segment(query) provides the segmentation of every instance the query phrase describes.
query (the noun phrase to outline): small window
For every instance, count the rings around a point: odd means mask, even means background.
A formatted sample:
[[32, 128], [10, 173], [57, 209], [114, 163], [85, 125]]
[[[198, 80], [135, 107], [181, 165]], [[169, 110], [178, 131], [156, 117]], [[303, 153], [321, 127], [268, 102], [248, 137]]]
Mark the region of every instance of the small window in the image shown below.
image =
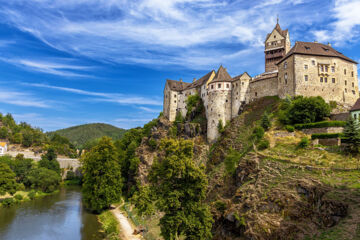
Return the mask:
[[331, 68], [331, 72], [334, 73], [335, 71], [335, 66], [332, 66]]
[[316, 63], [315, 60], [312, 60], [312, 65], [314, 65], [315, 67]]
[[347, 85], [347, 81], [345, 79], [345, 85]]
[[238, 83], [236, 83], [236, 86], [238, 86]]
[[323, 82], [323, 77], [320, 77], [320, 82]]
[[335, 78], [332, 78], [332, 83], [335, 83]]
[[211, 85], [211, 89], [214, 89], [214, 85]]
[[351, 75], [353, 78], [354, 76], [354, 72], [352, 70]]
[[352, 82], [352, 87], [354, 87], [354, 82]]
[[346, 69], [344, 69], [344, 75], [346, 75]]
[[176, 103], [176, 100], [174, 100], [174, 103]]
[[274, 35], [274, 38], [276, 38], [276, 35]]
[[240, 83], [243, 85], [241, 86], [244, 86], [244, 82]]
[[328, 66], [325, 66], [325, 72], [328, 72]]
[[226, 84], [226, 88], [229, 88], [230, 87], [229, 84]]
[[324, 66], [322, 65], [320, 66], [321, 72], [324, 72]]
[[288, 74], [286, 72], [284, 75], [284, 79], [287, 80], [288, 78]]
[[228, 102], [228, 100], [225, 101]]
[[305, 45], [305, 49], [308, 50], [310, 49], [310, 47], [306, 46]]
[[304, 65], [304, 69], [307, 70], [308, 69], [308, 65]]
[[287, 62], [285, 62], [284, 65], [284, 69], [287, 69]]
[[345, 91], [347, 94], [347, 89], [345, 87]]
[[305, 81], [308, 81], [308, 75], [305, 75], [304, 78]]
[[352, 91], [352, 92], [355, 96], [355, 91], [353, 90]]
[[355, 114], [353, 115], [355, 120], [357, 119], [357, 114]]
[[326, 84], [327, 82], [328, 78], [326, 77], [324, 78], [325, 82]]
[[218, 84], [218, 88], [221, 88], [221, 84]]
[[174, 97], [176, 97], [176, 94], [174, 94]]
[[255, 97], [257, 97], [257, 92], [255, 92]]

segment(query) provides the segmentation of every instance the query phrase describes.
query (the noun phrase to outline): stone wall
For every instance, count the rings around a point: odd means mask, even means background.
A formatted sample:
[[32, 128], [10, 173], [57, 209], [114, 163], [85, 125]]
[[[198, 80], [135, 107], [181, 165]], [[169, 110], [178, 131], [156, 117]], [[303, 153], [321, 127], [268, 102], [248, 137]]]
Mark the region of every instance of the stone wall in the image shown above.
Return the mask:
[[325, 127], [323, 128], [317, 128], [303, 129], [301, 130], [303, 133], [311, 135], [311, 134], [328, 133], [342, 133], [343, 131], [343, 127]]
[[295, 96], [295, 84], [294, 80], [295, 76], [294, 69], [294, 55], [292, 55], [284, 61], [279, 64], [278, 67], [278, 95], [280, 98], [284, 98], [288, 95], [292, 97]]
[[278, 82], [277, 77], [272, 77], [270, 78], [263, 79], [259, 80], [256, 80], [256, 79], [250, 82], [249, 86], [250, 92], [250, 101], [267, 96], [274, 96], [278, 95]]
[[236, 117], [239, 113], [239, 109], [247, 102], [249, 101], [249, 97], [248, 95], [250, 91], [249, 90], [249, 85], [251, 78], [247, 73], [243, 73], [238, 79], [235, 79], [232, 84], [232, 100], [231, 98], [232, 106], [232, 118]]

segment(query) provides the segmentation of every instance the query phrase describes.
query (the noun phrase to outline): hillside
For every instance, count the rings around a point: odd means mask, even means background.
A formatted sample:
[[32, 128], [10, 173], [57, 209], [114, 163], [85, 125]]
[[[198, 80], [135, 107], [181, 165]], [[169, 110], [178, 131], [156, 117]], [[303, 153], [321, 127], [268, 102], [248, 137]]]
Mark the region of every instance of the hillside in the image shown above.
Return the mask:
[[[148, 173], [156, 159], [161, 159], [164, 155], [159, 147], [161, 140], [167, 137], [178, 139], [182, 138], [191, 139], [194, 144], [194, 163], [206, 166], [206, 174], [209, 182], [206, 201], [211, 210], [214, 221], [212, 232], [214, 240], [257, 239], [310, 239], [314, 240], [337, 239], [360, 239], [360, 227], [359, 223], [360, 209], [360, 194], [358, 160], [339, 148], [316, 145], [310, 145], [304, 148], [299, 148], [299, 143], [306, 135], [300, 131], [288, 132], [278, 121], [282, 101], [274, 97], [267, 97], [253, 102], [245, 107], [244, 111], [227, 125], [217, 142], [211, 146], [204, 141], [205, 134], [201, 131], [190, 131], [185, 129], [197, 129], [193, 122], [177, 123], [171, 123], [163, 118], [159, 118], [156, 126], [151, 128], [149, 135], [142, 140], [140, 145], [137, 149], [136, 154], [140, 160], [137, 173], [138, 180], [142, 186], [148, 184]], [[161, 239], [160, 230], [157, 225], [162, 214], [158, 212], [139, 223], [150, 230], [145, 237]], [[265, 112], [270, 113], [272, 126], [259, 141], [254, 140], [254, 130], [258, 127]], [[262, 141], [270, 141], [269, 146], [261, 147]], [[133, 213], [137, 213], [136, 208]]]
[[87, 124], [75, 126], [46, 133], [49, 137], [53, 136], [55, 133], [65, 137], [69, 139], [71, 143], [72, 143], [78, 148], [80, 148], [87, 142], [95, 140], [104, 136], [112, 137], [115, 140], [120, 139], [126, 131], [125, 129], [118, 128], [114, 126], [108, 124], [100, 123], [93, 123], [91, 124]]

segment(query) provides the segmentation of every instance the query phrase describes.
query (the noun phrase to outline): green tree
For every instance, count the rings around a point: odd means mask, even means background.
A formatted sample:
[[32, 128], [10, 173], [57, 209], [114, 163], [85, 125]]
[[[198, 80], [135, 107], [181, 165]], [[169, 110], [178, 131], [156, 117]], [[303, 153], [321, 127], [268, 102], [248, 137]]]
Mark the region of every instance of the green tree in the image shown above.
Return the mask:
[[83, 175], [83, 197], [85, 205], [87, 208], [95, 212], [100, 212], [104, 209], [108, 208], [110, 204], [119, 201], [121, 196], [122, 183], [121, 170], [116, 149], [114, 145], [109, 137], [103, 137], [97, 146], [93, 147], [88, 153], [86, 153], [82, 160], [84, 177]]
[[317, 97], [305, 97], [299, 96], [294, 99], [291, 103], [288, 113], [289, 120], [291, 124], [304, 123], [309, 123], [313, 122], [322, 121], [326, 117], [330, 115], [330, 106], [325, 102], [323, 98], [319, 96]]
[[271, 126], [271, 124], [269, 116], [267, 113], [264, 113], [264, 114], [261, 120], [261, 125], [266, 132]]
[[205, 198], [207, 186], [207, 179], [203, 169], [196, 166], [192, 159], [193, 155], [193, 141], [185, 140], [164, 139], [161, 143], [159, 148], [165, 152], [164, 158], [154, 163], [150, 172], [149, 177], [152, 192], [156, 198], [156, 208], [165, 214], [160, 221], [161, 233], [165, 240], [171, 240], [178, 239], [182, 236], [185, 236], [185, 239], [211, 239], [212, 217], [208, 207], [203, 202]]
[[23, 130], [22, 133], [23, 138], [22, 141], [22, 145], [25, 147], [30, 147], [32, 145], [33, 141], [33, 135], [31, 130], [29, 129], [25, 129], [27, 130]]
[[9, 133], [8, 134], [8, 129], [5, 127], [1, 127], [0, 130], [0, 138], [5, 139], [7, 138]]
[[40, 168], [31, 169], [26, 177], [26, 181], [25, 179], [26, 184], [32, 188], [41, 190], [44, 192], [52, 192], [57, 189], [61, 180], [61, 179], [60, 175], [56, 172], [55, 171], [40, 167]]
[[226, 173], [231, 176], [235, 174], [236, 168], [241, 158], [241, 153], [240, 153], [237, 151], [230, 148], [229, 152], [226, 156], [224, 161]]
[[13, 163], [13, 170], [16, 175], [17, 181], [20, 182], [24, 182], [25, 179], [29, 173], [33, 166], [33, 160], [31, 159], [26, 159], [23, 154], [18, 154], [15, 159]]
[[10, 140], [12, 140], [10, 141], [16, 144], [21, 144], [23, 139], [23, 137], [21, 133], [16, 133], [14, 134], [13, 134]]
[[360, 140], [360, 126], [358, 122], [351, 117], [347, 120], [347, 121], [343, 131], [344, 137], [349, 145], [348, 146], [348, 150], [352, 153], [357, 153], [359, 152]]
[[60, 174], [61, 171], [59, 162], [57, 160], [57, 156], [55, 152], [54, 148], [49, 148], [45, 154], [41, 156], [41, 160], [39, 162], [39, 167], [42, 167], [47, 169], [52, 170]]
[[15, 178], [15, 174], [8, 165], [2, 162], [0, 162], [0, 195], [4, 195], [7, 192], [11, 194], [14, 194], [16, 191], [18, 185], [16, 182]]

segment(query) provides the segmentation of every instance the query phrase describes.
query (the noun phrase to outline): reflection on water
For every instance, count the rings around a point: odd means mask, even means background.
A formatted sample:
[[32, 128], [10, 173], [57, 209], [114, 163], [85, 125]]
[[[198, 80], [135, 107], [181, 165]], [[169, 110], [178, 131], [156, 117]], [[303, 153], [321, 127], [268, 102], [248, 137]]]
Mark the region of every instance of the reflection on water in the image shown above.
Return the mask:
[[13, 240], [98, 240], [102, 238], [98, 231], [100, 226], [95, 215], [89, 213], [84, 210], [82, 206], [80, 188], [62, 188], [59, 193], [49, 196], [20, 204], [10, 208], [0, 208], [0, 239]]

